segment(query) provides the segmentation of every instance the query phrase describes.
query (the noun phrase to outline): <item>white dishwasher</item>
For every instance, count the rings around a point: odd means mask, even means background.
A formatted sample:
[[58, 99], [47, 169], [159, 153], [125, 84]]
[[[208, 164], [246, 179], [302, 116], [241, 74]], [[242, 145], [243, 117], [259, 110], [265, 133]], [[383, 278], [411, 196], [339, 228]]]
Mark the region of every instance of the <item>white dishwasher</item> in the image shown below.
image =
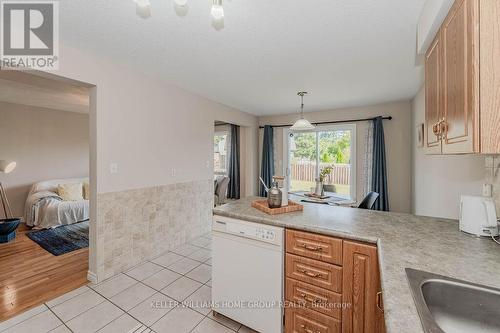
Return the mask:
[[214, 215], [212, 231], [213, 238], [212, 289], [213, 310], [261, 333], [281, 333], [283, 328], [283, 280], [284, 232], [283, 228], [253, 223]]

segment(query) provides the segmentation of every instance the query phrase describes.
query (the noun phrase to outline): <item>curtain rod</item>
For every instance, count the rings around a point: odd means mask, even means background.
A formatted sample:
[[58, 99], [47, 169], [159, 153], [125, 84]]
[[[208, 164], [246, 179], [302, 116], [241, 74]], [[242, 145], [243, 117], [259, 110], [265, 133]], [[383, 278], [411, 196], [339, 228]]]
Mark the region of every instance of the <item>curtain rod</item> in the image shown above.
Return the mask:
[[[361, 119], [343, 120], [336, 121], [316, 122], [311, 122], [311, 124], [316, 125], [336, 124], [341, 123], [350, 123], [355, 122], [370, 121], [375, 119], [378, 117], [374, 117], [372, 118]], [[276, 128], [287, 127], [291, 127], [292, 125], [293, 124], [290, 124], [286, 125], [271, 125], [271, 127]], [[382, 117], [383, 120], [391, 120], [394, 118], [391, 116], [385, 116], [387, 117]], [[259, 126], [260, 129], [264, 128], [264, 126]]]

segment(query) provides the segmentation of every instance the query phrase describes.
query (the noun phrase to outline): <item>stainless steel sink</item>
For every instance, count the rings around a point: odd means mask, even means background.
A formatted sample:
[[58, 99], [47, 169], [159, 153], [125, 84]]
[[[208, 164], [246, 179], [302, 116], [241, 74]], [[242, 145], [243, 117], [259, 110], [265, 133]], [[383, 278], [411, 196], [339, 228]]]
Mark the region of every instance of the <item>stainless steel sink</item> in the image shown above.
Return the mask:
[[500, 332], [500, 289], [491, 288], [422, 271], [406, 268], [406, 273], [413, 295], [416, 306], [425, 332], [434, 333], [487, 333]]

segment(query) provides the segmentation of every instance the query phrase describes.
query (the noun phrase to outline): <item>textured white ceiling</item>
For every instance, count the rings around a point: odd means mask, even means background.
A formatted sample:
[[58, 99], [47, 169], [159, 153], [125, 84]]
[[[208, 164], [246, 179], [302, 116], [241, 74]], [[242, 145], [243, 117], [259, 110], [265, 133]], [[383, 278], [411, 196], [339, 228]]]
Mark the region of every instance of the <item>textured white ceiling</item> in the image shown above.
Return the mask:
[[186, 16], [181, 16], [174, 10], [174, 0], [151, 0], [152, 17], [143, 19], [136, 15], [134, 0], [65, 0], [61, 2], [61, 38], [63, 43], [105, 54], [135, 66], [147, 73], [155, 75], [186, 89], [211, 99], [257, 115], [289, 113], [297, 110], [299, 102], [296, 92], [305, 89], [311, 93], [306, 99], [306, 111], [365, 105], [414, 97], [421, 82], [421, 69], [416, 66], [416, 25], [425, 0], [224, 0], [225, 20], [223, 30], [216, 30], [211, 26], [210, 10], [211, 0], [188, 0], [189, 8]]

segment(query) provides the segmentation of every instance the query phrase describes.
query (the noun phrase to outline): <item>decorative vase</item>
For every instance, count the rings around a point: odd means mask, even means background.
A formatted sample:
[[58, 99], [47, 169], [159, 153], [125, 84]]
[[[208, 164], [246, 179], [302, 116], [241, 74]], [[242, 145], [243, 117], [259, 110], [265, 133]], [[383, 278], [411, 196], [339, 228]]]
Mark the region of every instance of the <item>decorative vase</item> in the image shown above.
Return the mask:
[[323, 196], [324, 194], [323, 187], [323, 183], [318, 177], [316, 180], [315, 195], [318, 196]]
[[273, 181], [272, 186], [269, 190], [268, 195], [268, 204], [269, 208], [280, 208], [282, 205], [282, 191], [279, 189], [278, 182], [274, 182]]

